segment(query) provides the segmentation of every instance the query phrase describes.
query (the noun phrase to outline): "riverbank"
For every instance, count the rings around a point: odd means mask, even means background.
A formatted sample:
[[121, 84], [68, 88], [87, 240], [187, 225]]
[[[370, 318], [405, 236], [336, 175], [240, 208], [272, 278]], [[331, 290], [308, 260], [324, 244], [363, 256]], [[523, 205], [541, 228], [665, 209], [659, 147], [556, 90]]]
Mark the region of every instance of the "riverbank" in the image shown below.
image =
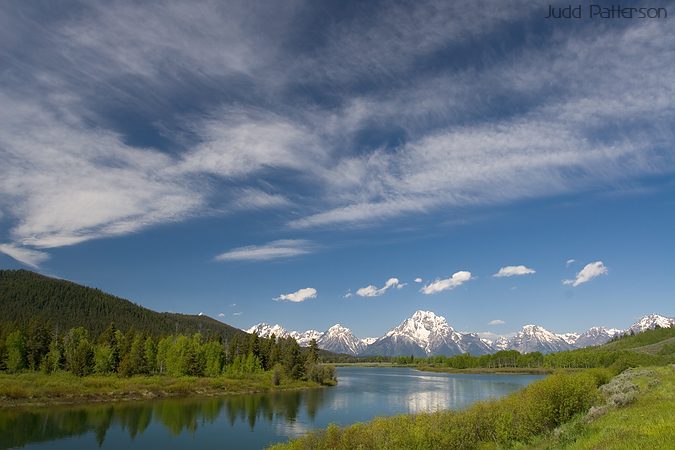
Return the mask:
[[143, 400], [171, 397], [198, 397], [267, 392], [321, 387], [320, 383], [282, 378], [278, 386], [274, 385], [271, 372], [250, 375], [245, 378], [202, 377], [135, 376], [128, 378], [113, 376], [91, 376], [79, 377], [68, 373], [44, 374], [31, 372], [18, 374], [0, 374], [0, 408], [23, 406], [41, 406]]
[[332, 363], [330, 364], [336, 367], [395, 367], [399, 367], [416, 368], [416, 365], [397, 364], [388, 362], [352, 362], [354, 363], [346, 362], [342, 362], [340, 363]]
[[599, 401], [598, 387], [609, 380], [611, 373], [606, 370], [588, 370], [577, 373], [557, 373], [549, 376], [501, 399], [477, 403], [464, 410], [376, 418], [369, 422], [356, 424], [342, 428], [332, 424], [324, 430], [312, 432], [303, 437], [286, 443], [273, 446], [274, 450], [301, 449], [336, 449], [369, 448], [373, 449], [406, 448], [428, 449], [441, 448], [475, 448], [483, 446], [510, 446], [519, 442], [525, 442], [540, 434], [547, 432], [568, 421], [576, 415], [584, 412]]
[[666, 366], [630, 369], [610, 379], [612, 372], [606, 369], [587, 369], [576, 372], [556, 373], [515, 393], [500, 399], [476, 404], [464, 410], [376, 418], [369, 422], [356, 424], [342, 428], [332, 425], [323, 430], [312, 432], [301, 438], [272, 446], [272, 450], [307, 449], [341, 449], [362, 448], [377, 449], [400, 448], [434, 449], [447, 448], [565, 448], [584, 449], [607, 448], [671, 448], [675, 438], [675, 430], [672, 426], [675, 408], [675, 366]]

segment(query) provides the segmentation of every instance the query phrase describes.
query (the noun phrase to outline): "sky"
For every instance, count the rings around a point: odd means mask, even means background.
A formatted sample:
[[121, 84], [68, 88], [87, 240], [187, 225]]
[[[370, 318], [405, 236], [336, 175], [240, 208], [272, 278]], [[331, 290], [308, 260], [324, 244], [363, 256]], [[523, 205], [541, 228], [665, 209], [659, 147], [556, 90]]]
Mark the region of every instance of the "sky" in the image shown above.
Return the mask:
[[[645, 313], [675, 314], [675, 28], [671, 19], [546, 19], [548, 2], [498, 0], [385, 2], [245, 1], [81, 2], [8, 0], [0, 4], [0, 269], [23, 268], [99, 288], [154, 310], [208, 315], [243, 329], [260, 322], [279, 323], [289, 330], [326, 329], [339, 321], [360, 337], [381, 335], [420, 308], [444, 316], [455, 329], [497, 335], [512, 333], [531, 322], [556, 332], [581, 331], [595, 325], [625, 328]], [[631, 2], [675, 13], [675, 1]]]

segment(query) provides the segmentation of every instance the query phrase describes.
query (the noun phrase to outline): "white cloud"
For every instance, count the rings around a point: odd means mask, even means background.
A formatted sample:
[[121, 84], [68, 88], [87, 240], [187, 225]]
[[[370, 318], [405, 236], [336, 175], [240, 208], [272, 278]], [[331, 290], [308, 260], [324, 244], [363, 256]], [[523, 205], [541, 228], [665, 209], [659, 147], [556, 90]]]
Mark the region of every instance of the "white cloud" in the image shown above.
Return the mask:
[[423, 281], [423, 279], [419, 277], [418, 277], [414, 279], [414, 282], [417, 283], [422, 283]]
[[423, 287], [420, 291], [421, 292], [428, 295], [438, 293], [447, 290], [451, 290], [459, 286], [472, 279], [471, 271], [458, 271], [448, 278], [437, 280]]
[[41, 263], [49, 259], [50, 255], [44, 252], [24, 248], [9, 244], [0, 244], [0, 253], [3, 253], [24, 264], [37, 269]]
[[407, 284], [403, 283], [403, 285], [398, 278], [389, 278], [386, 282], [382, 288], [378, 288], [373, 285], [369, 285], [365, 287], [360, 288], [356, 291], [356, 295], [363, 297], [373, 297], [380, 296], [384, 294], [391, 288], [401, 289]]
[[254, 245], [236, 248], [216, 256], [216, 261], [263, 261], [275, 259], [286, 258], [307, 254], [312, 252], [314, 248], [313, 243], [307, 240], [297, 239], [280, 240], [273, 241], [263, 245]]
[[490, 320], [492, 321], [488, 322], [488, 325], [501, 325], [505, 324], [505, 321], [498, 319], [494, 319], [496, 320]]
[[536, 271], [523, 265], [516, 266], [506, 266], [501, 268], [498, 272], [493, 275], [495, 277], [505, 277], [518, 276], [532, 274], [536, 273]]
[[199, 316], [203, 316], [204, 315], [203, 312], [199, 312], [198, 315]]
[[[287, 32], [299, 24], [296, 14], [307, 9], [275, 6], [265, 14], [255, 14], [246, 6], [212, 2], [195, 9], [189, 2], [172, 1], [160, 6], [116, 2], [106, 7], [91, 5], [56, 20], [11, 7], [0, 18], [0, 48], [13, 72], [4, 78], [0, 98], [0, 205], [3, 220], [11, 220], [10, 245], [49, 248], [135, 232], [151, 226], [244, 207], [277, 208], [294, 205], [292, 199], [303, 199], [288, 224], [294, 228], [374, 223], [406, 214], [419, 215], [445, 207], [492, 204], [563, 193], [593, 190], [645, 175], [671, 172], [675, 166], [672, 149], [674, 79], [673, 28], [653, 21], [635, 21], [620, 27], [556, 34], [547, 37], [542, 47], [526, 45], [484, 67], [471, 64], [431, 73], [410, 69], [428, 56], [521, 20], [537, 5], [519, 0], [497, 12], [479, 2], [396, 5], [377, 15], [366, 14], [330, 23], [313, 51], [287, 54]], [[136, 146], [99, 116], [99, 111], [143, 104], [134, 112], [162, 112], [161, 118], [181, 124], [169, 147], [185, 149], [181, 155]], [[237, 104], [204, 111], [200, 104], [190, 104], [196, 115], [184, 118], [166, 105], [196, 89], [206, 98], [211, 87], [229, 85], [250, 93], [250, 97], [237, 95]], [[373, 124], [401, 130], [406, 137], [397, 148], [364, 149], [358, 138]], [[288, 92], [331, 85], [332, 106], [289, 99]], [[471, 122], [493, 108], [493, 98], [517, 106], [506, 118]], [[348, 88], [365, 83], [375, 87], [366, 94]], [[212, 178], [236, 186], [213, 190]], [[212, 102], [229, 97], [216, 87]], [[620, 133], [607, 132], [619, 123], [629, 128]], [[14, 43], [22, 42], [21, 51], [11, 51]], [[611, 82], [612, 90], [595, 88]], [[272, 170], [274, 183], [263, 176]]]
[[218, 314], [218, 317], [225, 317], [225, 313], [221, 312]]
[[287, 294], [282, 294], [278, 297], [273, 299], [279, 301], [302, 302], [317, 296], [317, 290], [313, 288], [309, 287], [307, 288], [303, 288], [293, 293]]
[[564, 280], [562, 284], [569, 285], [576, 287], [579, 285], [587, 282], [599, 276], [608, 274], [608, 270], [602, 261], [597, 261], [585, 265], [583, 269], [578, 272], [574, 280]]
[[172, 158], [158, 151], [127, 146], [116, 133], [89, 127], [83, 120], [54, 113], [55, 108], [71, 108], [70, 103], [60, 100], [53, 104], [19, 98], [14, 94], [9, 95], [0, 90], [0, 102], [7, 107], [0, 109], [0, 154], [4, 158], [0, 169], [0, 203], [17, 219], [16, 224], [10, 231], [14, 243], [41, 248], [49, 248], [75, 244], [90, 239], [131, 233], [154, 224], [183, 220], [204, 206], [205, 198], [198, 188], [198, 183], [189, 183], [168, 173], [174, 162]]
[[234, 311], [233, 316], [239, 316], [243, 314], [243, 312], [235, 312]]
[[343, 297], [344, 298], [351, 298], [353, 295], [351, 291], [347, 291]]
[[577, 261], [574, 259], [568, 259], [566, 262], [566, 266], [568, 267]]

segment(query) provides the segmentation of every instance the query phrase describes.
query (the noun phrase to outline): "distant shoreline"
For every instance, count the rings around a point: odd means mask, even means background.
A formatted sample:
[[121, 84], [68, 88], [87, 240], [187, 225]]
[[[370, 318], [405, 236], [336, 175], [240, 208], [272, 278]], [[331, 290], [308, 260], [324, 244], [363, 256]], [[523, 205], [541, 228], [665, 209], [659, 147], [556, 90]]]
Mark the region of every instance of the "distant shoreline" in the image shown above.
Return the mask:
[[447, 367], [409, 365], [384, 362], [380, 363], [374, 362], [365, 362], [361, 363], [332, 363], [337, 367], [377, 367], [408, 368], [420, 371], [445, 373], [466, 374], [550, 374], [556, 370], [552, 368], [515, 368], [511, 367], [497, 368], [477, 368], [459, 369]]
[[0, 374], [0, 409], [22, 407], [44, 407], [66, 405], [79, 405], [133, 401], [152, 400], [167, 398], [208, 397], [275, 392], [326, 387], [315, 382], [309, 381], [285, 380], [278, 386], [273, 386], [270, 377], [264, 374], [243, 379], [194, 377], [139, 376], [127, 378], [112, 376], [93, 376], [79, 377], [66, 373], [45, 375], [37, 373], [24, 373], [20, 374]]
[[461, 374], [510, 374], [515, 375], [519, 374], [526, 375], [547, 375], [553, 373], [556, 369], [548, 368], [515, 368], [511, 367], [497, 368], [474, 368], [460, 369], [445, 367], [424, 366], [414, 367], [419, 371]]

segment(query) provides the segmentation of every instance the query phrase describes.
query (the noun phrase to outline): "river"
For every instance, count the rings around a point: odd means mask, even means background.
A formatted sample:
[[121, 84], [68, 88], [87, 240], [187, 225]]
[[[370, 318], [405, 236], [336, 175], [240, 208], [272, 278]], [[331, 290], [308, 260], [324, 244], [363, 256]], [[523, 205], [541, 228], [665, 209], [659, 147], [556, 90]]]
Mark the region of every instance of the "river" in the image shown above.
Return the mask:
[[27, 449], [56, 449], [73, 450], [94, 448], [111, 449], [229, 449], [260, 449], [271, 443], [298, 436], [312, 429], [324, 427], [332, 422], [342, 425], [368, 420], [376, 416], [463, 408], [477, 401], [505, 395], [543, 377], [538, 375], [450, 374], [423, 372], [407, 368], [338, 367], [337, 372], [339, 383], [336, 387], [264, 394], [234, 395], [216, 398], [189, 398], [77, 406], [66, 406], [38, 409], [0, 409], [0, 449], [23, 447]]

